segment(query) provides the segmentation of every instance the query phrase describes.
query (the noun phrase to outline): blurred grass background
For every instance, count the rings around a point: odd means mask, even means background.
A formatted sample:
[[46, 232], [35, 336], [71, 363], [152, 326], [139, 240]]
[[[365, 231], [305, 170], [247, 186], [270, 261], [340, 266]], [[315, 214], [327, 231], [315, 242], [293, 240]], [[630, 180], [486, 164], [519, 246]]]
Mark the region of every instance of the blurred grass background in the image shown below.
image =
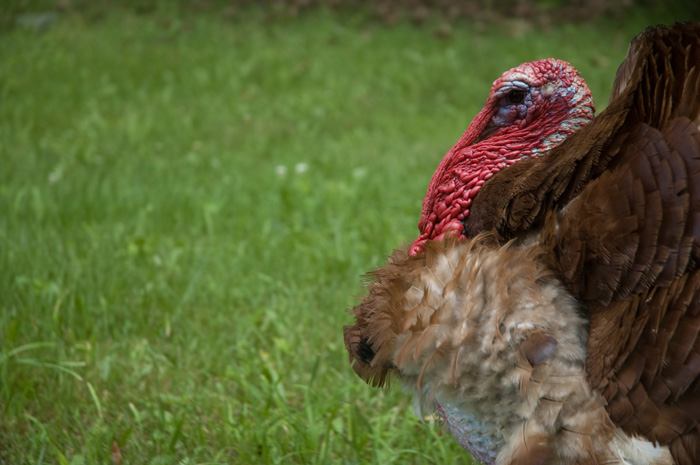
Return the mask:
[[433, 169], [487, 98], [491, 82], [507, 69], [526, 61], [552, 56], [573, 62], [588, 82], [601, 110], [630, 39], [649, 25], [698, 18], [695, 4], [627, 2], [580, 20], [557, 21], [556, 2], [511, 2], [531, 9], [502, 15], [497, 2], [483, 2], [472, 16], [444, 9], [449, 2], [382, 2], [353, 9], [341, 1], [332, 7], [306, 2], [90, 2], [10, 0], [2, 7], [0, 40], [0, 464], [380, 463], [469, 463], [463, 451], [430, 418], [422, 425], [397, 385], [385, 391], [370, 389], [352, 373], [342, 341], [342, 325], [352, 322], [346, 311], [362, 292], [360, 275], [381, 264], [394, 247], [414, 239], [422, 199]]

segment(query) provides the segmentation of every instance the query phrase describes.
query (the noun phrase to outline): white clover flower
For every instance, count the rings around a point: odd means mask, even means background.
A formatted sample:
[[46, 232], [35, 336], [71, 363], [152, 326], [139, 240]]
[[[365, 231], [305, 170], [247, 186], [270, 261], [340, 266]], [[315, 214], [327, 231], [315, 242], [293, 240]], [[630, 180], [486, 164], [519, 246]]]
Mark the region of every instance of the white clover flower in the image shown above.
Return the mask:
[[309, 165], [308, 164], [304, 162], [300, 162], [295, 165], [295, 172], [298, 174], [303, 174], [307, 172], [309, 167]]
[[287, 172], [287, 167], [284, 165], [278, 165], [275, 167], [275, 171], [276, 175], [280, 178], [284, 178], [286, 176]]
[[50, 184], [54, 184], [58, 182], [62, 177], [63, 173], [62, 174], [62, 170], [58, 169], [55, 170], [48, 174], [48, 180]]

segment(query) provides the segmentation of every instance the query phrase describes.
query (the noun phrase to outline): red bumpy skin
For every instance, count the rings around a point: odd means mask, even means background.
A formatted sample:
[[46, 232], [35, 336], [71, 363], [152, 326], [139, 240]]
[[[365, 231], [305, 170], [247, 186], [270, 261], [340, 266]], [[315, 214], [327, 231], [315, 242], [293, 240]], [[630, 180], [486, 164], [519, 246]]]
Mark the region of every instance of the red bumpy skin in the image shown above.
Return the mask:
[[473, 119], [466, 132], [441, 161], [432, 178], [427, 191], [419, 224], [420, 235], [411, 248], [410, 255], [421, 254], [426, 240], [440, 240], [447, 234], [460, 235], [463, 231], [463, 221], [467, 218], [472, 200], [486, 180], [505, 167], [513, 164], [522, 158], [542, 156], [592, 119], [595, 111], [590, 90], [575, 68], [562, 60], [544, 59], [521, 65], [506, 72], [493, 84], [490, 95], [480, 113]]

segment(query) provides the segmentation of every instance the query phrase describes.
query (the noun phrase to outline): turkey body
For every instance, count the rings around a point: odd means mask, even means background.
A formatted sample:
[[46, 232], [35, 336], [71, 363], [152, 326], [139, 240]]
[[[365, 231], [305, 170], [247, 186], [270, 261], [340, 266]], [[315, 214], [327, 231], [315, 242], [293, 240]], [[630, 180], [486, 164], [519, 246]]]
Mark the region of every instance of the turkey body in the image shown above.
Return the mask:
[[617, 74], [609, 107], [594, 119], [591, 95], [573, 68], [558, 60], [541, 60], [515, 68], [496, 81], [486, 105], [434, 173], [423, 206], [419, 237], [411, 247], [396, 250], [386, 266], [372, 272], [367, 297], [353, 309], [356, 321], [344, 331], [346, 346], [357, 375], [378, 386], [395, 373], [413, 393], [418, 411], [437, 411], [459, 443], [486, 464], [700, 464], [700, 149], [700, 24], [677, 24], [670, 27], [650, 28], [635, 39]]

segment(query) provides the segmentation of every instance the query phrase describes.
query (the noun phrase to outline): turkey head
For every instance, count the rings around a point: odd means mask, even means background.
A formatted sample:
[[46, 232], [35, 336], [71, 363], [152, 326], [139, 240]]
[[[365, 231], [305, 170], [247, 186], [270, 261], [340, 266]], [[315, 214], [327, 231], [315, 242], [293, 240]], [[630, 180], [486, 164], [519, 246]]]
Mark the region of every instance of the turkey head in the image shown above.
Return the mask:
[[506, 72], [494, 83], [483, 110], [475, 117], [462, 137], [443, 158], [432, 178], [425, 197], [419, 227], [420, 235], [411, 248], [411, 255], [419, 254], [427, 240], [441, 238], [447, 233], [458, 234], [465, 233], [464, 223], [469, 215], [472, 200], [485, 182], [500, 170], [523, 159], [543, 155], [577, 130], [592, 120], [595, 111], [590, 90], [577, 71], [568, 62], [552, 59], [544, 59], [521, 65]]

